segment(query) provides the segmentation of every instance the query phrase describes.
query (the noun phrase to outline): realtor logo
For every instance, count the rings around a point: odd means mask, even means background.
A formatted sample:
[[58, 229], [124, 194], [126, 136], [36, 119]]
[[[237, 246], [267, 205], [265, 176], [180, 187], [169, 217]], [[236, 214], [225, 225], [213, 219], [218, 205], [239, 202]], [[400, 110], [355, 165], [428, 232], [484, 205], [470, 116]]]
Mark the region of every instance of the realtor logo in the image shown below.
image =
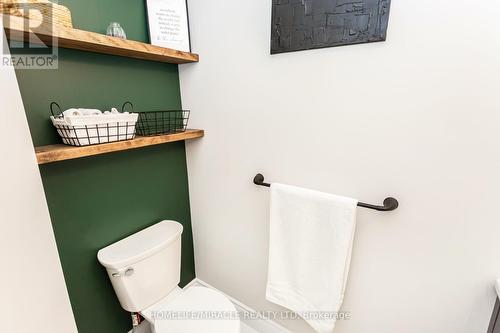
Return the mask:
[[0, 68], [13, 67], [17, 69], [58, 69], [58, 54], [57, 39], [54, 35], [54, 20], [52, 19], [53, 7], [53, 3], [49, 2], [41, 4], [37, 4], [26, 2], [10, 1], [0, 2], [0, 13], [4, 14], [0, 23], [5, 28], [5, 32], [0, 39], [0, 49], [2, 52], [0, 62]]

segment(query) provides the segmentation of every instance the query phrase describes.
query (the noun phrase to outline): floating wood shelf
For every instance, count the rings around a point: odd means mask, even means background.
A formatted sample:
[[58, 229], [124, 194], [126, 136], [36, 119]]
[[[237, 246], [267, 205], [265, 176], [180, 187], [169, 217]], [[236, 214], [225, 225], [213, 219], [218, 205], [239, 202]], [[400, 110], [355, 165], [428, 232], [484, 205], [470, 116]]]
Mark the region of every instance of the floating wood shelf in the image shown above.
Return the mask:
[[[108, 54], [145, 60], [178, 64], [198, 62], [200, 57], [197, 54], [170, 49], [130, 40], [125, 40], [96, 33], [60, 26], [43, 23], [37, 26], [38, 22], [31, 22], [31, 30], [25, 27], [25, 19], [14, 16], [8, 16], [8, 20], [4, 20], [7, 38], [11, 40], [20, 41], [42, 42], [51, 46], [55, 36], [58, 47], [82, 50], [91, 52]], [[33, 38], [29, 39], [30, 31], [38, 37], [39, 41], [34, 41]]]
[[60, 161], [96, 155], [119, 151], [127, 150], [149, 146], [173, 142], [199, 138], [204, 136], [204, 130], [192, 129], [182, 133], [145, 137], [137, 136], [134, 140], [129, 140], [89, 146], [75, 147], [61, 144], [36, 147], [35, 148], [38, 164], [43, 164]]

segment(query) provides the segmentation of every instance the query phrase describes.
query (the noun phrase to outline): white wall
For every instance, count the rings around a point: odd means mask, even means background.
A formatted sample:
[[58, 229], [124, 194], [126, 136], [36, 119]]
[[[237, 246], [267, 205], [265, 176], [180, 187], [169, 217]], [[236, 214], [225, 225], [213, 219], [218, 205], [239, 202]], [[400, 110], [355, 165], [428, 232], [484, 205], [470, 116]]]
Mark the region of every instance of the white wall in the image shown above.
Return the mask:
[[[268, 244], [268, 191], [251, 184], [252, 177], [260, 171], [272, 182], [283, 182], [353, 197], [369, 202], [379, 203], [388, 194], [400, 199], [400, 209], [393, 213], [381, 213], [360, 209], [350, 279], [343, 309], [352, 313], [352, 320], [339, 323], [336, 333], [382, 332], [387, 333], [482, 333], [486, 331], [494, 300], [493, 281], [500, 276], [500, 219], [498, 210], [500, 178], [500, 44], [499, 32], [500, 2], [496, 0], [395, 0], [392, 5], [387, 42], [269, 56], [271, 0], [189, 0], [193, 50], [201, 55], [200, 63], [180, 67], [184, 108], [193, 109], [191, 127], [206, 128], [206, 138], [188, 145], [188, 158], [197, 276], [258, 310], [281, 309], [264, 300]], [[284, 323], [295, 332], [311, 332], [303, 321]]]
[[[0, 107], [3, 119], [0, 123], [0, 149], [2, 160], [0, 167], [0, 260], [1, 264], [0, 285], [0, 312], [3, 318], [1, 328], [2, 332], [37, 333], [66, 333], [77, 332], [58, 255], [40, 175], [36, 161], [32, 142], [16, 78], [13, 70], [2, 67], [0, 71]], [[4, 31], [0, 25], [0, 39]]]

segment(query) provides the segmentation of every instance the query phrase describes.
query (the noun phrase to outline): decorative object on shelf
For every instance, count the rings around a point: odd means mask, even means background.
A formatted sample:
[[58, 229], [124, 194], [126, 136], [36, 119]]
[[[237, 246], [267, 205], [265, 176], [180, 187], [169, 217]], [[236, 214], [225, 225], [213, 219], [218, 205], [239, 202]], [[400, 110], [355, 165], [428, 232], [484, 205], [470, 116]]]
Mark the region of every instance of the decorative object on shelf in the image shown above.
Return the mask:
[[71, 13], [67, 7], [45, 0], [0, 0], [0, 14], [3, 14], [21, 17], [40, 22], [42, 21], [48, 24], [55, 23], [53, 24], [71, 28], [73, 27]]
[[189, 110], [171, 110], [169, 111], [138, 112], [139, 116], [136, 128], [137, 134], [143, 136], [150, 136], [185, 132], [187, 128], [190, 112]]
[[391, 0], [359, 0], [355, 1], [339, 0], [314, 0], [290, 1], [272, 0], [272, 19], [271, 54], [328, 47], [372, 42], [385, 41], [388, 23]]
[[146, 0], [149, 26], [150, 40], [151, 44], [186, 52], [191, 52], [188, 12], [186, 0]]
[[111, 22], [107, 29], [107, 33], [105, 33], [109, 36], [115, 37], [123, 39], [127, 39], [126, 34], [124, 30], [118, 22]]
[[[89, 109], [73, 108], [62, 112], [60, 107], [56, 102], [52, 102], [50, 108], [52, 116], [50, 118], [59, 135], [60, 135], [64, 144], [75, 146], [84, 146], [119, 141], [130, 140], [135, 137], [135, 127], [138, 117], [138, 113], [119, 112], [114, 108], [110, 111], [102, 112], [96, 109]], [[58, 114], [55, 113], [54, 107], [57, 107]]]

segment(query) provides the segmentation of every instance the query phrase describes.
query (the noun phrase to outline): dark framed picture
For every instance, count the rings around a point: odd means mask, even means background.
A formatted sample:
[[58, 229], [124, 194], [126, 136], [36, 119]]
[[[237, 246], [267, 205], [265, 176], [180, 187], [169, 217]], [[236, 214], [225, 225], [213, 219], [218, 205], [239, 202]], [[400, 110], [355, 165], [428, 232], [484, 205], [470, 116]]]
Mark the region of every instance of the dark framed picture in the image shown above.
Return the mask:
[[272, 19], [271, 54], [320, 48], [384, 41], [386, 40], [391, 0], [303, 0], [299, 1], [277, 0], [272, 0]]
[[187, 0], [146, 0], [147, 13], [150, 38], [150, 44], [187, 52], [191, 51]]

